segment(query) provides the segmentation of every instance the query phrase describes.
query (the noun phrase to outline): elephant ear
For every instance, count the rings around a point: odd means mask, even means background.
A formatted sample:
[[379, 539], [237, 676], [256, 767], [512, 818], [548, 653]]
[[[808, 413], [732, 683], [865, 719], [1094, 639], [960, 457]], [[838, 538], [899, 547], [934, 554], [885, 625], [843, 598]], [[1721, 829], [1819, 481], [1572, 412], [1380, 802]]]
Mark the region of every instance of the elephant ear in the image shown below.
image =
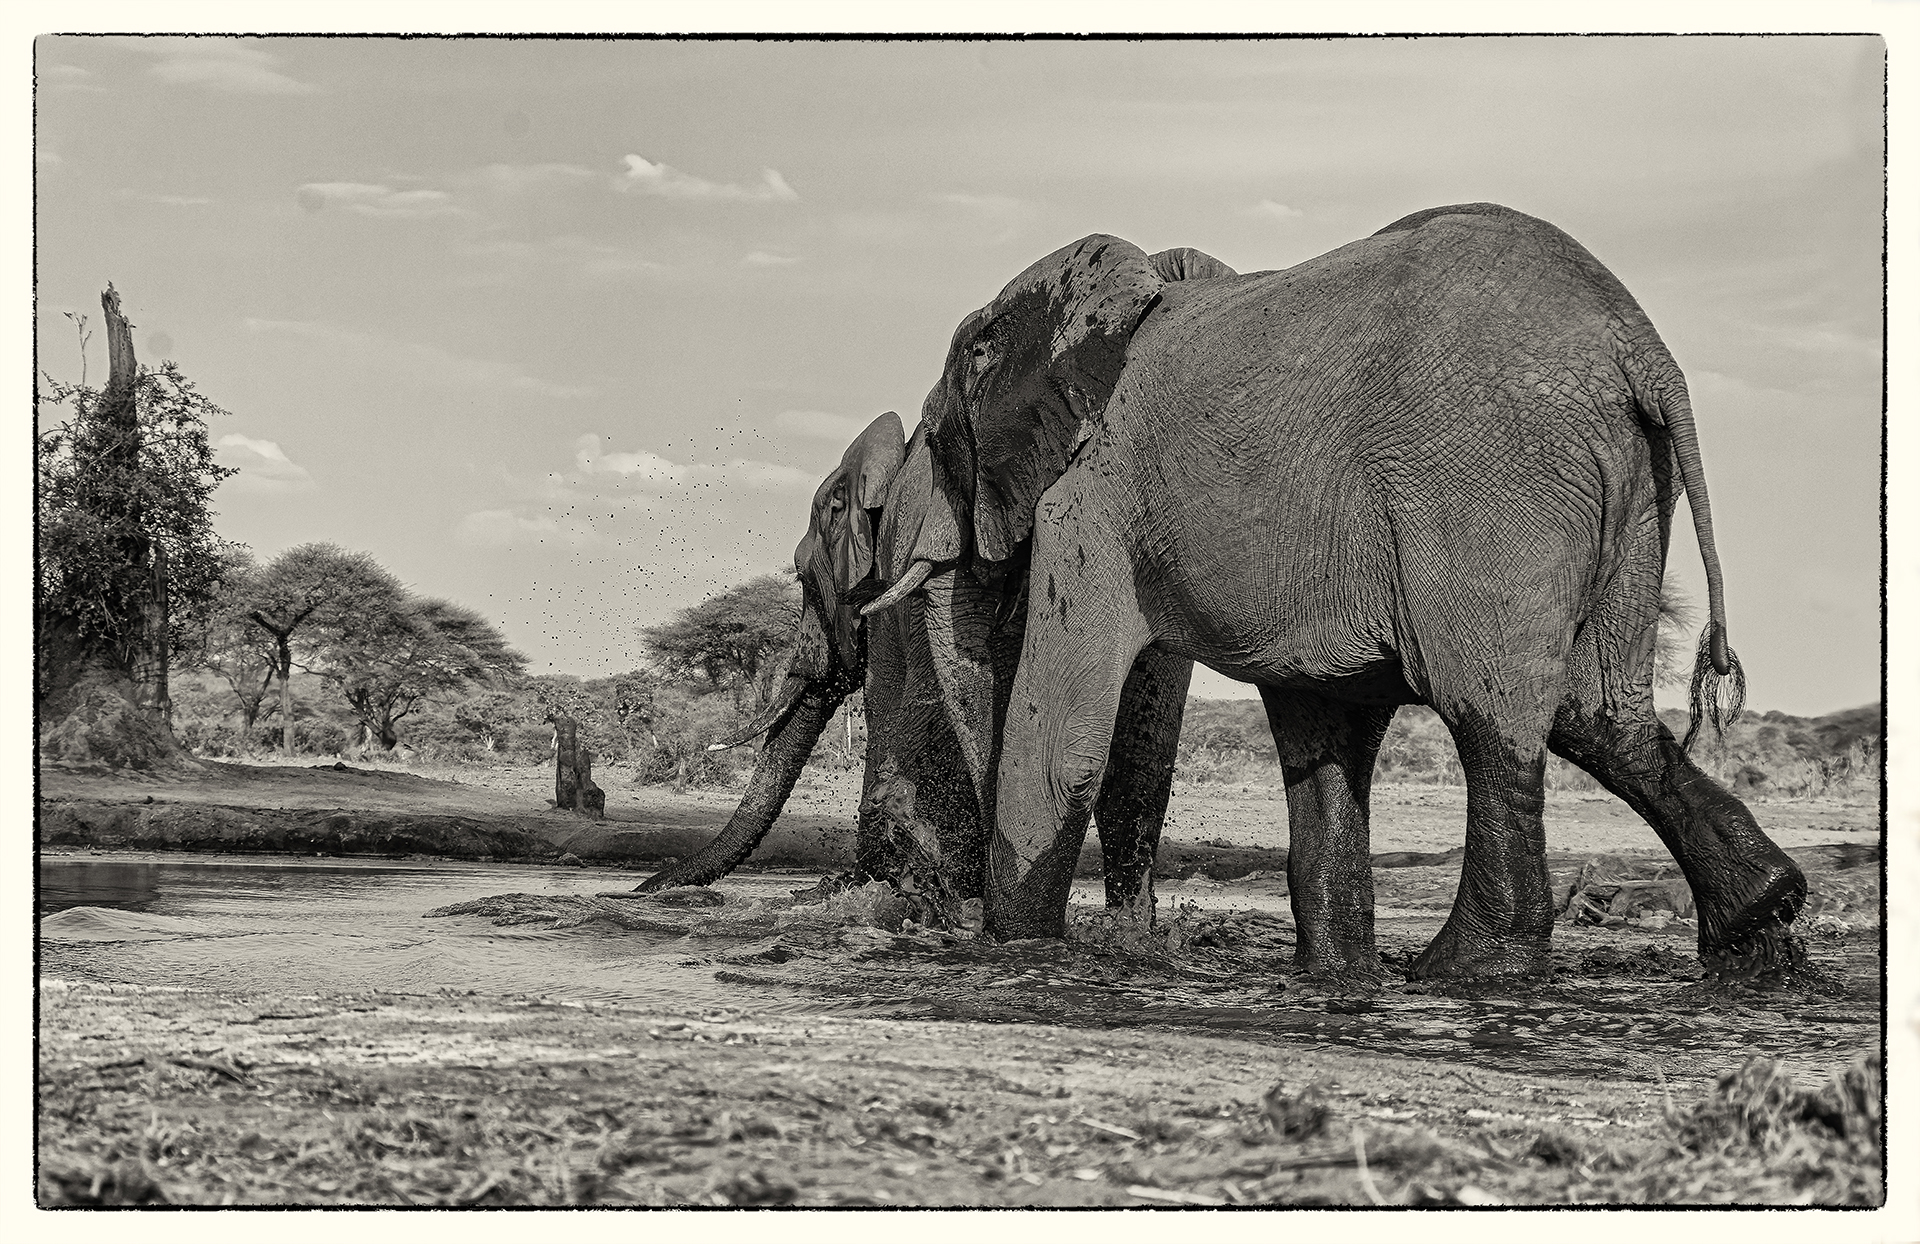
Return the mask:
[[[816, 510], [820, 529], [827, 533], [836, 595], [842, 599], [871, 572], [874, 554], [874, 525], [871, 511], [884, 507], [887, 490], [906, 456], [904, 430], [897, 413], [889, 411], [876, 418], [849, 446], [833, 481], [839, 488], [823, 488], [824, 496], [816, 495]], [[819, 512], [824, 500], [826, 512]]]
[[1151, 256], [1149, 261], [1158, 276], [1167, 282], [1232, 277], [1239, 275], [1236, 271], [1206, 253], [1190, 247], [1177, 247], [1158, 252]]
[[[989, 308], [963, 325], [950, 353], [947, 382], [971, 416], [973, 532], [977, 553], [988, 561], [1003, 561], [1031, 531], [1036, 501], [1063, 473], [1086, 428], [1098, 423], [1124, 366], [1128, 343], [1141, 320], [1158, 299], [1163, 281], [1141, 249], [1112, 236], [1092, 235], [1037, 262], [1010, 283]], [[944, 475], [962, 478], [960, 454], [942, 454]]]

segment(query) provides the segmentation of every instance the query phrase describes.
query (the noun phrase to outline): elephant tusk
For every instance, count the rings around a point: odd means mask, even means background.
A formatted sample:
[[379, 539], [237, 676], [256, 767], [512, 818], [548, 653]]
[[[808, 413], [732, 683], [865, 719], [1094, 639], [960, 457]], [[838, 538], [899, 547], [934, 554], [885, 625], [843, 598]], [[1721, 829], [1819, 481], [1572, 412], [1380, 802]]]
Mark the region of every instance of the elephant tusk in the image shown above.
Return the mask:
[[866, 617], [893, 606], [920, 587], [933, 572], [935, 568], [933, 563], [924, 559], [914, 562], [907, 572], [884, 593], [860, 610], [861, 616]]

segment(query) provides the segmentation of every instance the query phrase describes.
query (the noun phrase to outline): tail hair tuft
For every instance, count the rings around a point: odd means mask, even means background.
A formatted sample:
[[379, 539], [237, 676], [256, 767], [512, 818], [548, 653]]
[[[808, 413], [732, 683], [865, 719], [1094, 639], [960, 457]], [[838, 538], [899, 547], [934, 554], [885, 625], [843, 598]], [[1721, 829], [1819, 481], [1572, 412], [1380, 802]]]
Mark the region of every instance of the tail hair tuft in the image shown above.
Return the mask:
[[1730, 672], [1723, 677], [1714, 670], [1712, 651], [1715, 628], [1711, 622], [1702, 632], [1690, 686], [1689, 707], [1689, 727], [1681, 745], [1683, 752], [1689, 752], [1704, 720], [1711, 723], [1716, 738], [1723, 736], [1726, 727], [1735, 721], [1745, 704], [1746, 688], [1743, 666], [1729, 645], [1726, 649]]

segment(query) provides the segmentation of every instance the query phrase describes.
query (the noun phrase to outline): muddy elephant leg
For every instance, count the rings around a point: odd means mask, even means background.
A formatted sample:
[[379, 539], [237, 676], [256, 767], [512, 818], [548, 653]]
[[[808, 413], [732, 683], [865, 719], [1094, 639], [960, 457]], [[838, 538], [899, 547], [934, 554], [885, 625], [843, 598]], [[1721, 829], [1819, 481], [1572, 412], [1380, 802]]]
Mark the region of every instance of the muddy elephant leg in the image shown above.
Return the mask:
[[1760, 828], [1746, 806], [1695, 766], [1657, 716], [1650, 689], [1664, 544], [1658, 515], [1650, 506], [1631, 534], [1633, 545], [1623, 567], [1578, 635], [1569, 659], [1567, 689], [1547, 742], [1553, 751], [1581, 767], [1648, 822], [1677, 861], [1692, 890], [1699, 918], [1698, 947], [1702, 962], [1714, 973], [1765, 970], [1788, 963], [1787, 925], [1799, 911], [1806, 894], [1805, 878], [1797, 866]]
[[1169, 798], [1184, 709], [1192, 674], [1192, 662], [1148, 647], [1137, 656], [1122, 689], [1109, 761], [1093, 813], [1102, 849], [1106, 906], [1126, 910], [1151, 924], [1155, 905], [1152, 871]]
[[1806, 898], [1806, 880], [1798, 867], [1760, 828], [1744, 804], [1698, 770], [1658, 718], [1615, 721], [1570, 698], [1556, 718], [1550, 744], [1555, 752], [1583, 768], [1649, 823], [1678, 862], [1692, 890], [1699, 918], [1698, 949], [1703, 963], [1711, 972], [1744, 972], [1788, 966], [1787, 928]]
[[1408, 970], [1409, 979], [1464, 978], [1514, 974], [1543, 974], [1550, 969], [1549, 946], [1555, 914], [1546, 870], [1543, 820], [1545, 757], [1544, 727], [1536, 735], [1516, 737], [1478, 713], [1442, 712], [1455, 740], [1467, 786], [1467, 830], [1461, 879], [1454, 907], [1439, 934]]
[[957, 913], [943, 909], [980, 896], [985, 845], [971, 766], [949, 722], [949, 709], [928, 643], [933, 597], [913, 598], [869, 620], [869, 750], [857, 842], [857, 869], [861, 874], [899, 884], [907, 879], [950, 919]]
[[1579, 576], [1576, 557], [1546, 555], [1537, 549], [1495, 571], [1456, 572], [1424, 583], [1416, 623], [1429, 701], [1453, 735], [1467, 787], [1467, 820], [1461, 878], [1453, 909], [1438, 935], [1407, 970], [1410, 980], [1546, 973], [1550, 968], [1549, 948], [1555, 913], [1546, 869], [1543, 819], [1546, 736], [1567, 680], [1568, 656], [1575, 642], [1575, 622], [1565, 602], [1575, 598]]
[[1048, 501], [1036, 515], [1026, 632], [1006, 714], [998, 773], [995, 826], [989, 854], [986, 914], [989, 931], [1002, 939], [1063, 936], [1069, 891], [1088, 821], [1106, 769], [1123, 687], [1136, 658], [1153, 638], [1134, 596], [1130, 565], [1123, 559], [1074, 557], [1101, 529], [1083, 532], [1084, 515], [1076, 506]]
[[1296, 929], [1295, 970], [1315, 975], [1374, 974], [1380, 969], [1374, 935], [1373, 885], [1369, 853], [1369, 798], [1374, 763], [1395, 707], [1347, 705], [1313, 693], [1262, 687], [1261, 692], [1285, 776], [1289, 822], [1288, 881]]

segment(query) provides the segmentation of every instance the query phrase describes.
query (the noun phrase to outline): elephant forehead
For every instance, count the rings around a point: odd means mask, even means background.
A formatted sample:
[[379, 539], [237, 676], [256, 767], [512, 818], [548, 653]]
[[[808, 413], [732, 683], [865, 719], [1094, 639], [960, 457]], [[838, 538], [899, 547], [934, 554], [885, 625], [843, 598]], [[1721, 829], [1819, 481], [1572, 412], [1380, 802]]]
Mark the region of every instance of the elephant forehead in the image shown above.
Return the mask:
[[1021, 290], [1095, 272], [1123, 257], [1137, 255], [1144, 261], [1144, 252], [1122, 239], [1110, 235], [1094, 234], [1061, 248], [1030, 265], [1004, 287], [1001, 294], [1003, 299]]

